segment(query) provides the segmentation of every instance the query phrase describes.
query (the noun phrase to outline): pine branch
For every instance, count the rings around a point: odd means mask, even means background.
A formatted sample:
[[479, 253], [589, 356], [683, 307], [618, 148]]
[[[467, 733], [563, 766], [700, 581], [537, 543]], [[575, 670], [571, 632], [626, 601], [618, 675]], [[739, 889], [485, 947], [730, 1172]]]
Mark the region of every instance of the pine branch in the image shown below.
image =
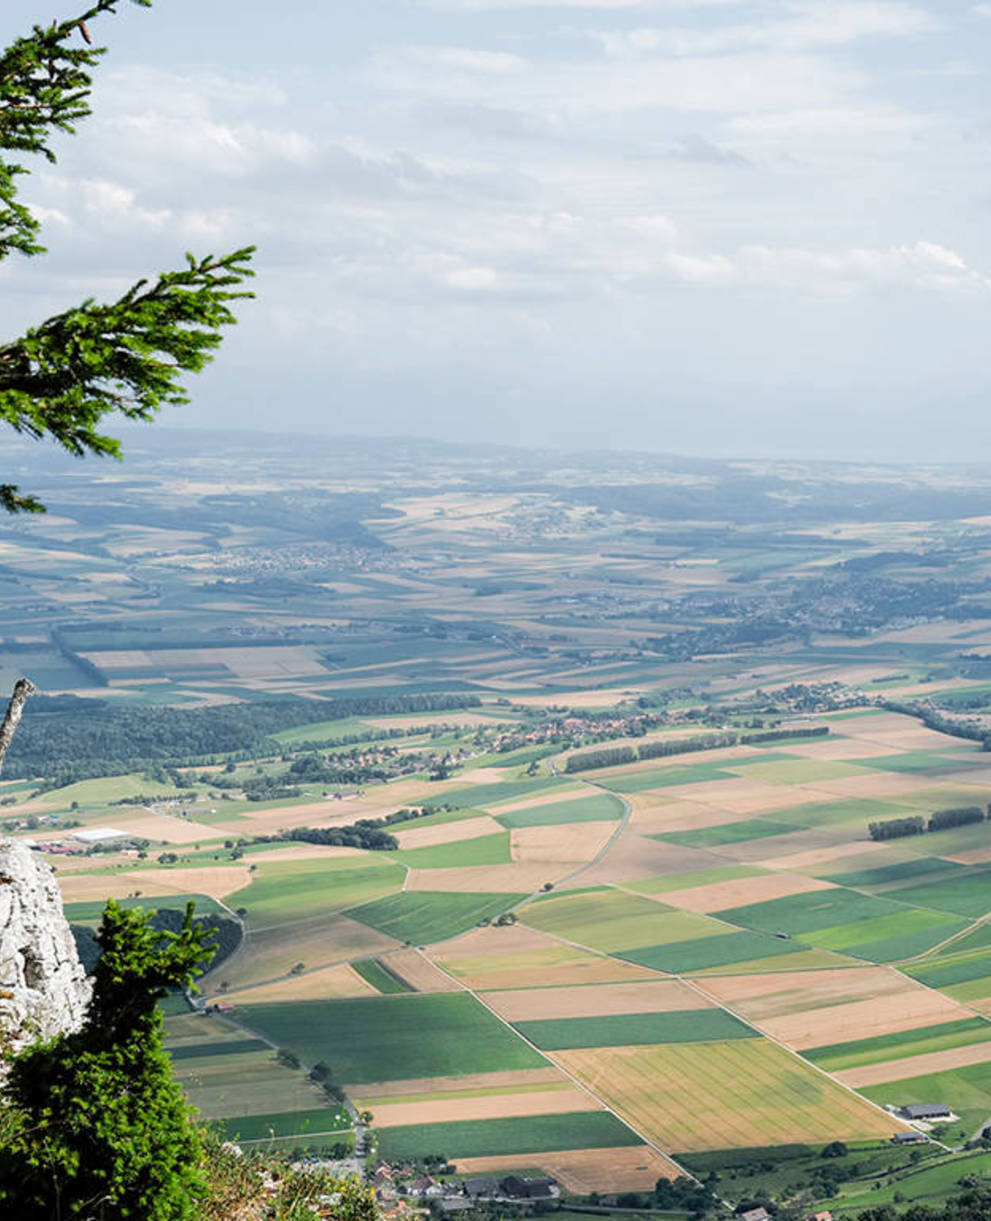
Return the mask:
[[[38, 241], [40, 223], [17, 198], [17, 179], [29, 172], [22, 163], [24, 154], [41, 156], [53, 163], [56, 159], [50, 140], [56, 132], [73, 133], [78, 122], [91, 114], [89, 103], [93, 81], [90, 73], [107, 49], [93, 45], [87, 22], [104, 13], [115, 13], [122, 0], [100, 0], [76, 17], [44, 26], [36, 25], [31, 34], [18, 39], [0, 53], [0, 153], [22, 154], [9, 159], [0, 155], [0, 261], [16, 251], [29, 256], [45, 251]], [[151, 0], [130, 0], [137, 5], [150, 8]], [[76, 35], [82, 39], [81, 45], [69, 44]]]
[[[255, 247], [247, 247], [222, 257], [196, 258], [190, 254], [185, 269], [162, 274], [154, 284], [141, 280], [113, 304], [98, 304], [90, 300], [41, 324], [16, 341], [0, 346], [0, 420], [33, 439], [50, 438], [73, 455], [93, 454], [119, 456], [120, 442], [97, 431], [103, 416], [117, 411], [130, 419], [150, 419], [163, 405], [188, 403], [181, 374], [200, 372], [211, 360], [222, 339], [221, 328], [237, 322], [229, 303], [254, 296], [240, 286], [254, 274], [249, 265]], [[0, 487], [1, 507], [31, 508], [16, 488]]]

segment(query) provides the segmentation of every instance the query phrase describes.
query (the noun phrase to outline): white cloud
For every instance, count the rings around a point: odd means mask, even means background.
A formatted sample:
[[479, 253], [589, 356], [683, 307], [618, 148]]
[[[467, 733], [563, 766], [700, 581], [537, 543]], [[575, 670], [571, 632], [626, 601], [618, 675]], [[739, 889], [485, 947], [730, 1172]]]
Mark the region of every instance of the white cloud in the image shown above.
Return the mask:
[[961, 255], [936, 243], [920, 241], [913, 244], [881, 249], [859, 248], [836, 251], [818, 251], [798, 249], [774, 249], [758, 246], [746, 246], [739, 252], [738, 263], [741, 276], [751, 282], [764, 284], [780, 289], [799, 289], [816, 293], [853, 293], [880, 288], [908, 288], [937, 292], [976, 290], [983, 292], [991, 291], [991, 278], [969, 267]]
[[788, 53], [800, 53], [823, 48], [839, 46], [870, 37], [915, 37], [941, 30], [941, 23], [928, 11], [915, 4], [880, 2], [823, 2], [819, 0], [807, 0], [783, 5], [784, 17], [773, 20], [754, 20], [704, 29], [692, 27], [644, 28], [627, 31], [602, 31], [595, 35], [607, 53], [614, 56], [628, 56], [654, 53], [666, 56], [702, 56], [759, 49]]
[[499, 282], [499, 275], [494, 269], [485, 267], [465, 267], [455, 269], [447, 273], [445, 279], [447, 284], [454, 288], [474, 291], [491, 289], [497, 286]]
[[660, 62], [652, 59], [531, 61], [513, 75], [511, 86], [487, 73], [442, 74], [422, 64], [422, 52], [398, 49], [376, 55], [366, 71], [365, 81], [378, 92], [416, 99], [497, 107], [508, 105], [551, 119], [565, 116], [573, 119], [662, 108], [675, 111], [746, 112], [812, 107], [832, 104], [861, 91], [869, 81], [862, 71], [818, 57], [794, 54], [747, 53], [718, 57], [688, 57]]

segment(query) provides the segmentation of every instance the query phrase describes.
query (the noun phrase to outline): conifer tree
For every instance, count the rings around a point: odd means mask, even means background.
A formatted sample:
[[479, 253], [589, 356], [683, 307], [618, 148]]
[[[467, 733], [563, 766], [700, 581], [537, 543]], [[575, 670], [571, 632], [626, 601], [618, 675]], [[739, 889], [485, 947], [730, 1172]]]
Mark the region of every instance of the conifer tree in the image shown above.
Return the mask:
[[202, 1138], [179, 1086], [173, 1081], [170, 1059], [164, 1048], [159, 1000], [174, 989], [188, 988], [215, 952], [204, 929], [194, 923], [191, 902], [179, 934], [153, 929], [150, 914], [122, 908], [111, 899], [105, 910], [98, 939], [102, 954], [95, 969], [93, 994], [84, 1025], [78, 1032], [33, 1045], [14, 1057], [4, 1089], [5, 1118], [10, 1128], [0, 1149], [0, 1215], [31, 1221], [192, 1221], [206, 1192]]
[[[202, 371], [221, 342], [221, 328], [236, 322], [232, 302], [253, 295], [243, 289], [254, 247], [246, 247], [223, 256], [187, 257], [185, 266], [136, 283], [116, 301], [101, 304], [92, 299], [29, 328], [22, 336], [0, 345], [0, 419], [28, 438], [52, 440], [73, 455], [120, 455], [120, 441], [102, 432], [101, 421], [109, 414], [147, 421], [163, 406], [188, 402], [181, 375]], [[123, 0], [98, 0], [78, 16], [35, 28], [0, 52], [0, 261], [15, 255], [31, 257], [46, 253], [40, 242], [40, 223], [20, 198], [19, 187], [32, 159], [56, 160], [53, 142], [58, 133], [71, 133], [90, 113], [91, 73], [107, 48], [94, 45], [90, 24], [101, 15], [116, 12]], [[0, 483], [0, 507], [10, 511], [44, 512], [42, 503], [13, 484]], [[150, 8], [152, 0], [131, 0], [134, 4]]]

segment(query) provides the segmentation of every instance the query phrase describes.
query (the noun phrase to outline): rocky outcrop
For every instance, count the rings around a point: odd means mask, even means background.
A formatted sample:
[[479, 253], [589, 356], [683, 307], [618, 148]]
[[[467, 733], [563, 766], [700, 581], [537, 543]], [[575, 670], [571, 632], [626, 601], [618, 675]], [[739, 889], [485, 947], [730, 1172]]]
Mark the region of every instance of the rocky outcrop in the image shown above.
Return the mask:
[[12, 841], [0, 841], [0, 1044], [17, 1047], [80, 1027], [90, 996], [90, 988], [77, 952], [75, 942], [63, 911], [60, 893], [51, 868], [25, 846]]

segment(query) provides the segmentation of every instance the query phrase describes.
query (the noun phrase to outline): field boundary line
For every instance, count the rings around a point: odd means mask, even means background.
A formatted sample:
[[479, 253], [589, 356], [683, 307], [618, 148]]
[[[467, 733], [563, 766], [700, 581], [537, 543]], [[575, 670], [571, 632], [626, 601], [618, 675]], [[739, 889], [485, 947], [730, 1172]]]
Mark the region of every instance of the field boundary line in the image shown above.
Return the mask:
[[[605, 1111], [611, 1114], [640, 1138], [643, 1143], [661, 1156], [685, 1177], [702, 1186], [701, 1181], [689, 1170], [676, 1161], [674, 1157], [654, 1141], [650, 1139], [636, 1126], [596, 1094], [594, 1090], [583, 1082], [569, 1070], [554, 1059], [550, 1053], [541, 1049], [499, 1013], [475, 990], [462, 985], [467, 992], [517, 1038], [527, 1045], [540, 1056], [551, 1064], [580, 1090], [591, 1098]], [[440, 963], [433, 964], [454, 982], [459, 983]]]
[[[581, 780], [580, 783], [585, 784], [599, 792], [603, 792], [621, 801], [625, 811], [618, 821], [616, 828], [609, 838], [592, 859], [553, 883], [555, 890], [579, 877], [584, 873], [602, 863], [611, 850], [629, 827], [633, 813], [632, 803], [623, 795], [616, 793], [593, 781]], [[514, 912], [532, 902], [546, 892], [538, 890], [521, 900], [508, 910]], [[555, 776], [559, 774], [553, 766], [552, 760], [552, 771]]]
[[[840, 1080], [827, 1070], [804, 1057], [800, 1051], [789, 1046], [780, 1039], [765, 1030], [755, 1022], [749, 1019], [715, 996], [709, 993], [692, 978], [679, 977], [682, 982], [709, 1002], [714, 1004], [745, 1024], [764, 1038], [817, 1073], [870, 1107], [903, 1126], [905, 1130], [916, 1131], [911, 1125], [895, 1116], [881, 1105], [866, 1097], [853, 1087]], [[931, 1141], [948, 1151], [952, 1151], [950, 1147], [938, 1141]]]
[[[797, 1051], [762, 1029], [755, 1023], [736, 1011], [730, 1006], [709, 993], [691, 977], [664, 972], [659, 969], [636, 963], [664, 979], [676, 980], [689, 987], [709, 1003], [729, 1014], [754, 1031], [759, 1037], [764, 1038], [804, 1064], [871, 1107], [896, 1122], [904, 1124], [879, 1104], [865, 1097], [854, 1088], [835, 1078], [826, 1070], [808, 1060]], [[609, 958], [617, 957], [602, 951], [596, 951], [555, 934], [539, 930], [564, 944]], [[931, 1142], [952, 1152], [951, 1147], [937, 1141]], [[906, 1130], [915, 1130], [909, 1125], [905, 1124]]]

